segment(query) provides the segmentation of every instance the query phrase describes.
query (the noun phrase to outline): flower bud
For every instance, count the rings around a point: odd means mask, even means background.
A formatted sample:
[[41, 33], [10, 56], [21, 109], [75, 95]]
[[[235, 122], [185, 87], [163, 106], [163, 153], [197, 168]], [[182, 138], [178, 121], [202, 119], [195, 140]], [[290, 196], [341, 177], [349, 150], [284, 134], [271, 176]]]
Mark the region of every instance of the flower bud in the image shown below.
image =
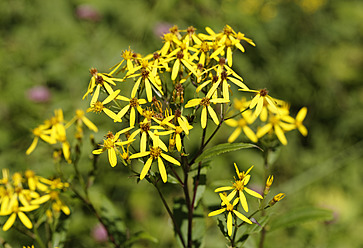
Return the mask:
[[275, 195], [271, 201], [269, 202], [269, 206], [271, 206], [276, 205], [274, 204], [281, 200], [285, 197], [285, 193], [280, 193], [276, 195]]
[[273, 181], [273, 175], [270, 175], [267, 180], [266, 183], [264, 191], [264, 194], [265, 196], [269, 193], [271, 185], [272, 185]]

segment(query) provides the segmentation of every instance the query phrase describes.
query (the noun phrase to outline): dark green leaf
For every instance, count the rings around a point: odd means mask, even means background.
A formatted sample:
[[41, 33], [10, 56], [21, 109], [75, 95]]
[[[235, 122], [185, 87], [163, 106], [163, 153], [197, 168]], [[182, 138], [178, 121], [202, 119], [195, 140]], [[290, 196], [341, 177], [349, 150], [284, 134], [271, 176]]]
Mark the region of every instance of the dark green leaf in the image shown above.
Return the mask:
[[235, 151], [248, 148], [256, 148], [260, 149], [259, 147], [253, 144], [247, 143], [223, 143], [225, 144], [220, 144], [204, 151], [195, 161], [195, 163], [197, 163], [203, 161], [204, 159], [208, 159], [221, 154], [224, 153]]
[[298, 225], [306, 222], [313, 221], [327, 221], [332, 219], [333, 217], [333, 212], [330, 210], [320, 208], [312, 207], [302, 207], [304, 208], [293, 209], [286, 213], [281, 216], [273, 222], [271, 224], [271, 231], [277, 230], [277, 229], [290, 227]]
[[200, 172], [199, 179], [198, 178], [197, 179], [198, 175], [196, 175], [193, 177], [194, 183], [195, 186], [197, 182], [198, 184], [198, 185], [195, 198], [194, 207], [197, 207], [198, 203], [203, 196], [204, 192], [205, 192], [206, 184], [206, 174], [207, 170], [206, 168], [202, 168]]

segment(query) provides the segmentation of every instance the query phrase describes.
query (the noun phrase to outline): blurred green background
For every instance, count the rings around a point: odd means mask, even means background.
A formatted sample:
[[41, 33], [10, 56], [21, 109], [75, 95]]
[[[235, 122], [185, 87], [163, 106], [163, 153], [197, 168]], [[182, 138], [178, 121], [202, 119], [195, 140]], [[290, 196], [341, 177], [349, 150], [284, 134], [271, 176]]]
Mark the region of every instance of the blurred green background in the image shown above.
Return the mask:
[[[288, 146], [281, 148], [279, 156], [272, 168], [275, 178], [273, 193], [286, 192], [287, 196], [274, 210], [278, 215], [300, 206], [316, 206], [334, 210], [334, 219], [329, 222], [308, 222], [302, 225], [268, 233], [265, 247], [363, 247], [362, 178], [363, 128], [363, 2], [358, 0], [343, 1], [333, 0], [183, 0], [169, 0], [75, 1], [7, 0], [0, 3], [0, 168], [8, 168], [13, 172], [30, 168], [44, 176], [54, 175], [54, 169], [49, 147], [41, 143], [33, 154], [27, 157], [24, 153], [32, 140], [30, 130], [51, 116], [55, 108], [63, 108], [67, 121], [71, 118], [76, 108], [87, 108], [87, 101], [80, 100], [87, 88], [90, 77], [88, 70], [93, 66], [102, 72], [119, 62], [121, 51], [130, 47], [143, 55], [153, 52], [161, 47], [160, 34], [176, 23], [182, 30], [192, 25], [201, 33], [207, 25], [217, 32], [227, 24], [254, 40], [256, 47], [248, 46], [244, 54], [234, 53], [234, 69], [242, 76], [249, 87], [256, 89], [267, 87], [272, 96], [290, 102], [293, 116], [303, 106], [309, 107], [305, 122], [310, 134], [305, 138], [296, 132], [287, 133]], [[106, 156], [102, 156], [100, 172], [93, 188], [94, 194], [104, 203], [103, 195], [109, 196], [131, 232], [144, 231], [157, 238], [158, 244], [148, 240], [139, 243], [134, 247], [175, 247], [172, 231], [172, 226], [154, 189], [144, 181], [137, 185], [122, 164], [113, 169], [107, 164]], [[233, 174], [233, 162], [237, 162], [241, 169], [245, 170], [254, 164], [252, 175], [257, 185], [263, 174], [263, 163], [259, 153], [244, 150], [219, 158], [212, 163], [207, 175], [209, 188], [206, 193], [211, 195], [217, 180], [229, 180]], [[96, 241], [93, 233], [97, 223], [97, 219], [89, 216], [86, 209], [76, 205], [72, 207], [71, 228], [68, 238], [68, 247], [96, 247], [110, 247], [100, 241]], [[207, 222], [207, 234], [204, 241], [206, 247], [223, 247], [224, 239], [217, 229], [215, 219], [209, 218]], [[106, 132], [113, 129], [112, 124], [90, 113], [89, 117], [101, 128], [96, 138], [99, 142]], [[24, 244], [26, 238], [14, 233], [0, 231], [0, 236], [5, 235], [18, 245]], [[84, 172], [90, 166], [85, 153]], [[85, 143], [85, 152], [91, 150], [91, 144]], [[231, 129], [225, 128], [225, 134], [231, 134]], [[252, 239], [246, 247], [254, 247]]]

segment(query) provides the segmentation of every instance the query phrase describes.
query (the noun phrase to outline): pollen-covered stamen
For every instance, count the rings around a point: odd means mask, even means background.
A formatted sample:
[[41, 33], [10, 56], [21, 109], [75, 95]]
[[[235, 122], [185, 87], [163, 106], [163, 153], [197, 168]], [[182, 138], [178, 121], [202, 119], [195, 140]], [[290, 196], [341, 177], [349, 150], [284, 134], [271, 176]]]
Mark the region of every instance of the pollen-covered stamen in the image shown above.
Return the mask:
[[178, 27], [175, 25], [169, 29], [170, 32], [174, 34], [177, 34], [179, 31]]
[[212, 83], [216, 83], [218, 81], [219, 77], [216, 75], [214, 75], [212, 79]]
[[51, 191], [49, 194], [50, 198], [53, 200], [55, 200], [59, 198], [59, 192], [57, 191]]
[[163, 39], [167, 42], [172, 42], [174, 37], [175, 36], [171, 33], [168, 33], [164, 35]]
[[207, 42], [202, 42], [200, 49], [202, 52], [208, 52], [210, 49], [210, 47]]
[[123, 51], [121, 56], [126, 60], [132, 59], [133, 57], [133, 52], [129, 50], [125, 50]]
[[96, 84], [99, 84], [103, 86], [103, 83], [104, 81], [102, 76], [98, 75], [96, 78]]
[[183, 129], [179, 126], [177, 126], [175, 132], [175, 133], [179, 134], [183, 132]]
[[153, 53], [153, 58], [156, 60], [160, 58], [160, 54], [156, 52]]
[[145, 69], [149, 66], [149, 62], [146, 60], [142, 60], [141, 64], [142, 68], [146, 68]]
[[233, 30], [228, 26], [225, 26], [223, 30], [223, 32], [225, 35], [229, 35], [233, 34]]
[[238, 191], [242, 191], [244, 188], [244, 184], [243, 180], [237, 180], [239, 181], [235, 181], [233, 184], [234, 188]]
[[90, 69], [90, 73], [93, 77], [97, 77], [98, 72], [97, 69], [93, 68]]
[[142, 123], [141, 122], [140, 127], [143, 132], [147, 132], [150, 131], [150, 123], [148, 122], [146, 123]]
[[265, 89], [261, 89], [259, 92], [260, 96], [265, 97], [267, 94], [268, 96], [268, 91], [265, 87]]
[[113, 139], [114, 137], [113, 133], [109, 131], [106, 135], [105, 137], [108, 139]]
[[202, 99], [200, 103], [200, 105], [204, 106], [205, 107], [210, 105], [210, 99], [206, 97], [202, 98]]
[[151, 110], [144, 110], [143, 113], [143, 115], [146, 119], [151, 120], [152, 116], [153, 118], [154, 112]]
[[104, 107], [102, 103], [103, 102], [97, 101], [93, 104], [92, 105], [90, 109], [90, 111], [98, 113], [101, 112]]
[[130, 99], [130, 107], [136, 107], [140, 104], [138, 104], [138, 99], [137, 98], [134, 98]]
[[230, 212], [232, 212], [234, 207], [232, 204], [228, 203], [226, 207], [226, 210]]
[[184, 55], [185, 54], [181, 51], [179, 51], [176, 55], [177, 59], [183, 59]]
[[227, 71], [223, 71], [221, 74], [221, 77], [222, 81], [227, 79], [227, 75], [228, 76], [226, 72]]
[[153, 159], [157, 159], [160, 155], [162, 151], [159, 147], [151, 147], [150, 150], [150, 155]]
[[223, 57], [222, 56], [219, 60], [219, 65], [223, 67], [225, 65], [226, 61], [227, 60]]
[[148, 78], [149, 74], [149, 71], [144, 68], [142, 68], [141, 71], [141, 75], [143, 79], [144, 79]]
[[196, 30], [193, 26], [191, 26], [187, 28], [187, 33], [190, 35], [194, 34]]
[[161, 121], [165, 118], [164, 117], [163, 113], [158, 113], [153, 116], [153, 117], [160, 121]]
[[230, 39], [226, 39], [225, 44], [225, 46], [230, 47], [228, 46], [232, 46], [232, 41]]
[[175, 118], [181, 117], [181, 113], [180, 109], [176, 109], [174, 114], [175, 116]]

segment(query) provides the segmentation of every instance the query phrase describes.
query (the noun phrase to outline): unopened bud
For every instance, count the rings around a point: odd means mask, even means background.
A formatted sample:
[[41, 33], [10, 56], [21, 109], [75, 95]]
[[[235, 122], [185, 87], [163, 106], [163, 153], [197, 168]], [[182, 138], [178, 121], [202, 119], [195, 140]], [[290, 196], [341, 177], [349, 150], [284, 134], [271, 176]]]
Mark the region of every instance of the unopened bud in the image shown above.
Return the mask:
[[280, 193], [276, 195], [275, 195], [271, 201], [269, 202], [269, 206], [271, 206], [275, 205], [278, 201], [282, 200], [285, 196], [285, 193]]
[[270, 175], [267, 180], [266, 183], [264, 191], [264, 194], [265, 196], [269, 193], [271, 185], [272, 185], [273, 181], [273, 175]]

